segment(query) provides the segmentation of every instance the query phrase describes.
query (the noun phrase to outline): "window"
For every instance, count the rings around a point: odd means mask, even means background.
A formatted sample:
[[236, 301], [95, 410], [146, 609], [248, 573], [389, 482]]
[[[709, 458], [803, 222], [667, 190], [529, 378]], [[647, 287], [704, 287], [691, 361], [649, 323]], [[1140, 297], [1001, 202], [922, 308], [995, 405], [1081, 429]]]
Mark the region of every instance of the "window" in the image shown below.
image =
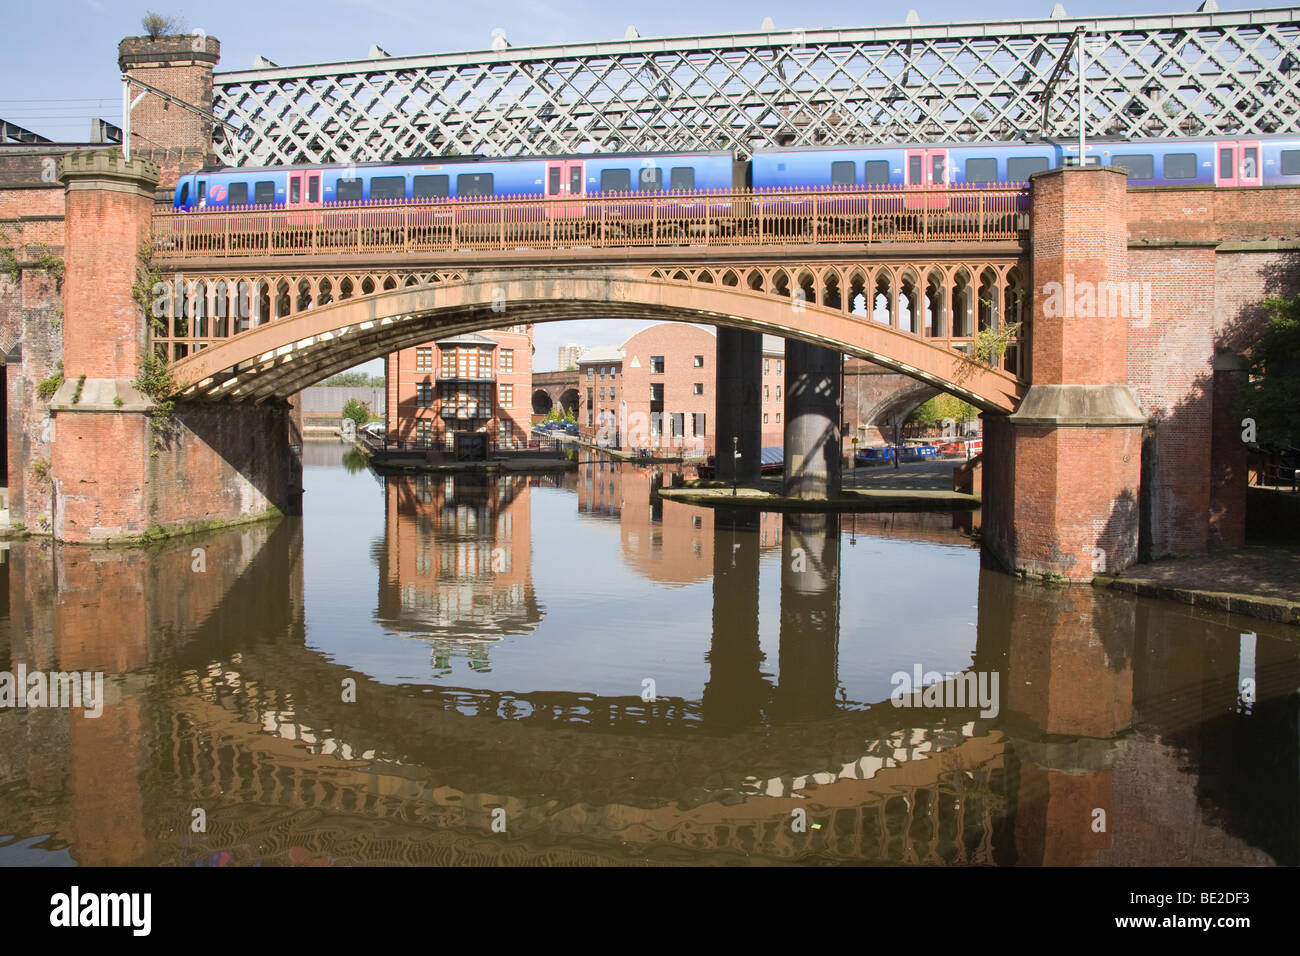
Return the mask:
[[665, 360], [663, 356], [651, 356], [651, 373], [660, 374], [664, 373]]
[[501, 362], [501, 370], [504, 372], [513, 372], [513, 349], [502, 349], [500, 354]]
[[1009, 182], [1023, 182], [1028, 180], [1031, 174], [1050, 169], [1050, 158], [1043, 156], [1035, 156], [1031, 157], [1015, 157], [1007, 160], [1007, 176]]
[[513, 384], [499, 384], [499, 403], [501, 407], [508, 408], [512, 408], [514, 404], [513, 399]]
[[371, 201], [380, 200], [389, 200], [405, 198], [405, 178], [401, 176], [387, 176], [383, 177], [372, 177], [370, 184], [370, 197]]
[[561, 181], [561, 170], [559, 166], [554, 166], [548, 170], [547, 194], [553, 196], [559, 194]]
[[320, 198], [320, 177], [317, 175], [308, 176], [308, 202], [314, 204], [319, 202]]
[[865, 175], [864, 180], [866, 185], [887, 185], [890, 180], [890, 165], [888, 161], [882, 160], [865, 162]]
[[693, 167], [673, 167], [670, 172], [670, 189], [674, 191], [689, 191], [695, 189], [695, 171]]
[[422, 408], [427, 408], [432, 406], [433, 396], [433, 387], [431, 383], [426, 382], [417, 384], [417, 407]]
[[769, 423], [769, 417], [768, 413], [764, 413], [763, 416], [763, 424], [766, 424], [765, 425]]
[[837, 161], [831, 163], [831, 185], [850, 186], [856, 184], [855, 164], [851, 161]]
[[672, 413], [670, 420], [670, 437], [685, 437], [684, 427], [685, 417], [685, 413]]
[[631, 176], [629, 169], [605, 169], [601, 173], [600, 189], [602, 193], [619, 192], [630, 192]]
[[695, 437], [705, 437], [706, 413], [693, 413], [693, 429]]
[[972, 158], [965, 161], [965, 179], [967, 183], [992, 183], [997, 182], [997, 160], [993, 158]]
[[574, 165], [570, 170], [570, 195], [583, 195], [582, 169], [580, 165]]
[[1164, 178], [1170, 180], [1188, 180], [1197, 178], [1197, 158], [1195, 153], [1171, 153], [1165, 155], [1163, 161], [1163, 170]]
[[609, 395], [611, 402], [615, 399], [615, 390], [612, 386], [609, 390]]
[[261, 205], [274, 203], [276, 193], [274, 181], [260, 181], [254, 183], [254, 203]]
[[771, 370], [770, 363], [771, 359], [764, 359], [764, 374], [768, 374]]
[[599, 388], [599, 400], [603, 403], [605, 399], [605, 388]]
[[704, 364], [704, 355], [695, 355], [693, 358], [693, 367], [698, 368], [702, 368]]
[[777, 373], [782, 373], [782, 361], [777, 359], [776, 368]]
[[413, 198], [445, 198], [449, 196], [449, 175], [415, 175], [413, 179]]
[[703, 383], [694, 383], [693, 388], [693, 395], [703, 395], [704, 389]]
[[781, 424], [781, 414], [782, 413], [778, 412], [775, 415], [775, 422], [779, 424], [780, 422]]
[[361, 178], [353, 178], [349, 179], [341, 178], [336, 181], [336, 201], [359, 201], [363, 199], [363, 186]]
[[432, 371], [433, 364], [431, 347], [422, 347], [416, 349], [416, 371]]
[[599, 367], [598, 374], [599, 378], [604, 379], [606, 375], [606, 367]]
[[587, 413], [587, 427], [594, 427], [594, 413], [589, 409]]
[[943, 153], [931, 156], [932, 162], [932, 171], [931, 182], [934, 184], [942, 184], [946, 183], [945, 168], [945, 157]]
[[1281, 175], [1300, 175], [1300, 149], [1286, 150], [1281, 151]]
[[185, 206], [188, 202], [189, 190], [189, 183], [187, 182], [182, 184], [180, 192], [179, 202], [181, 206]]
[[1233, 151], [1229, 148], [1219, 150], [1219, 178], [1233, 178]]
[[[290, 190], [289, 203], [300, 203], [301, 193], [301, 178], [295, 177], [290, 179]], [[200, 183], [200, 193], [202, 193], [202, 183]]]
[[768, 401], [770, 397], [769, 390], [769, 386], [764, 384], [763, 389], [763, 395], [764, 401]]
[[416, 425], [417, 429], [417, 440], [420, 444], [426, 445], [432, 442], [432, 422], [426, 419], [422, 419], [417, 421]]
[[462, 198], [480, 196], [492, 196], [494, 192], [494, 174], [488, 173], [467, 173], [457, 175], [457, 195]]
[[782, 395], [782, 386], [778, 385], [776, 387], [776, 399], [781, 401]]
[[500, 440], [504, 443], [508, 443], [512, 437], [512, 423], [508, 420], [501, 420], [499, 423], [499, 434]]
[[228, 199], [228, 204], [233, 207], [236, 206], [246, 206], [248, 202], [249, 188], [247, 183], [232, 183], [229, 188]]
[[638, 183], [639, 192], [657, 192], [662, 191], [663, 170], [656, 167], [643, 167], [639, 170]]
[[922, 183], [923, 174], [922, 157], [917, 155], [908, 157], [908, 185], [918, 185]]
[[651, 393], [651, 402], [652, 406], [657, 405], [661, 407], [664, 399], [664, 386], [661, 382], [650, 385]]
[[594, 405], [594, 389], [588, 387], [587, 392], [587, 405], [590, 407]]
[[1129, 180], [1154, 180], [1154, 158], [1152, 154], [1129, 154], [1127, 155], [1113, 155], [1111, 159], [1111, 166], [1125, 167]]
[[1258, 154], [1256, 147], [1242, 147], [1242, 176], [1248, 178], [1256, 178], [1259, 174]]
[[591, 380], [594, 378], [594, 374], [595, 370], [593, 366], [588, 366], [586, 370], [588, 379]]
[[206, 180], [198, 181], [198, 187], [197, 198], [200, 205], [204, 205], [206, 198]]

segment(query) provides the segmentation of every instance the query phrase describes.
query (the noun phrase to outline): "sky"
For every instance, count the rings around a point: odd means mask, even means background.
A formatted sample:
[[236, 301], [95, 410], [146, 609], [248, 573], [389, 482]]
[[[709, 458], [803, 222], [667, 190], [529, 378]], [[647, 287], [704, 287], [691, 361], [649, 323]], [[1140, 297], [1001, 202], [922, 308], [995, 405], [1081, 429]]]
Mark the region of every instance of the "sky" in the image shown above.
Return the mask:
[[[699, 0], [638, 5], [595, 0], [497, 0], [477, 4], [419, 0], [315, 0], [309, 3], [272, 3], [241, 0], [202, 3], [197, 0], [0, 0], [0, 16], [4, 25], [4, 54], [0, 61], [0, 117], [55, 140], [85, 142], [93, 116], [121, 125], [121, 86], [115, 46], [122, 37], [141, 34], [140, 19], [149, 10], [180, 19], [187, 32], [198, 28], [222, 41], [222, 59], [217, 72], [249, 69], [259, 54], [282, 66], [364, 59], [373, 43], [395, 56], [488, 49], [498, 28], [514, 46], [623, 39], [630, 24], [643, 38], [758, 31], [765, 17], [771, 17], [779, 31], [898, 24], [914, 8], [923, 24], [1047, 17], [1053, 0], [993, 0], [976, 6], [957, 0], [912, 0], [890, 5], [832, 0], [805, 0], [793, 7], [761, 0]], [[571, 341], [588, 347], [618, 344], [648, 322], [594, 320], [538, 325], [534, 368], [540, 372], [554, 368], [558, 347]], [[1200, 0], [1061, 0], [1069, 17], [1193, 12]], [[1218, 0], [1220, 11], [1285, 5], [1277, 0]]]

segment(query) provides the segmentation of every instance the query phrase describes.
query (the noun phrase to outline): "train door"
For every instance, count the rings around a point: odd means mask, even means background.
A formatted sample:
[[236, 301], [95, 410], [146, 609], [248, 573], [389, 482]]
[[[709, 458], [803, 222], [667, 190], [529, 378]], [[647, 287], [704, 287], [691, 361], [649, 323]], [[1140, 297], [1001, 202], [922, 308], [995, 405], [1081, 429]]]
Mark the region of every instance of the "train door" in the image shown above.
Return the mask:
[[286, 207], [296, 209], [315, 208], [321, 206], [321, 173], [317, 171], [304, 171], [302, 172], [289, 172], [288, 177], [288, 188], [286, 196]]
[[948, 150], [943, 148], [909, 149], [905, 151], [904, 182], [909, 188], [905, 203], [907, 209], [931, 208], [946, 208], [947, 196], [942, 190], [949, 182]]
[[[583, 160], [556, 160], [547, 162], [546, 173], [546, 187], [545, 194], [548, 199], [579, 197], [585, 195], [584, 164]], [[548, 217], [581, 217], [584, 212], [584, 205], [580, 203], [547, 203]]]
[[1215, 168], [1215, 180], [1218, 187], [1257, 186], [1262, 185], [1262, 169], [1260, 141], [1230, 141], [1216, 143]]

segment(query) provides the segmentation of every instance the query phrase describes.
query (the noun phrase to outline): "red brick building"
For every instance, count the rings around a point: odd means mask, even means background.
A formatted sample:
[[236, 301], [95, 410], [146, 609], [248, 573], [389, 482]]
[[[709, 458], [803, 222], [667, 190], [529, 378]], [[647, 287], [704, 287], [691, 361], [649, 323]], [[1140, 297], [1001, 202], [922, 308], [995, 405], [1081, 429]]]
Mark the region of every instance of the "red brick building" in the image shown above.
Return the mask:
[[386, 431], [390, 441], [410, 442], [429, 447], [451, 449], [456, 431], [483, 432], [500, 447], [513, 447], [527, 440], [530, 428], [533, 333], [533, 325], [518, 325], [482, 334], [467, 333], [392, 352], [386, 360], [387, 410]]
[[[716, 402], [716, 333], [711, 329], [678, 323], [662, 323], [635, 334], [620, 346], [589, 349], [578, 359], [579, 425], [583, 439], [621, 449], [684, 448], [712, 455], [717, 450], [712, 429]], [[762, 416], [764, 445], [782, 445], [784, 356], [782, 339], [765, 335], [763, 353], [763, 401], [755, 413]]]

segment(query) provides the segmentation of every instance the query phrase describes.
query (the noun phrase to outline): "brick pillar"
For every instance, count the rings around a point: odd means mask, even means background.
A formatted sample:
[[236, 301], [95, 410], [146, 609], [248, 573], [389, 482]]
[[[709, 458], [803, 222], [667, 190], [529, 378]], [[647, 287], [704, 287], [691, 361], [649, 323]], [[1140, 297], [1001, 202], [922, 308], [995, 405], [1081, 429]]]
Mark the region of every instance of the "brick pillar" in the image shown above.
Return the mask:
[[[182, 35], [151, 38], [147, 36], [124, 38], [119, 45], [119, 67], [121, 72], [210, 114], [213, 101], [213, 70], [220, 58], [220, 42], [214, 37]], [[132, 157], [150, 160], [161, 168], [161, 187], [173, 187], [179, 176], [202, 167], [212, 155], [213, 125], [203, 117], [147, 91], [131, 113], [131, 135], [130, 149]], [[131, 99], [139, 95], [142, 88], [132, 86]]]
[[1124, 171], [1108, 167], [1055, 169], [1033, 176], [1031, 253], [1034, 287], [1030, 389], [1016, 411], [1006, 419], [1008, 432], [996, 440], [1006, 459], [989, 459], [985, 467], [999, 471], [992, 484], [1008, 495], [1008, 507], [994, 511], [1002, 525], [987, 537], [995, 556], [1011, 569], [1087, 582], [1098, 572], [1120, 570], [1137, 560], [1138, 500], [1144, 415], [1127, 383], [1128, 298], [1126, 184]]

